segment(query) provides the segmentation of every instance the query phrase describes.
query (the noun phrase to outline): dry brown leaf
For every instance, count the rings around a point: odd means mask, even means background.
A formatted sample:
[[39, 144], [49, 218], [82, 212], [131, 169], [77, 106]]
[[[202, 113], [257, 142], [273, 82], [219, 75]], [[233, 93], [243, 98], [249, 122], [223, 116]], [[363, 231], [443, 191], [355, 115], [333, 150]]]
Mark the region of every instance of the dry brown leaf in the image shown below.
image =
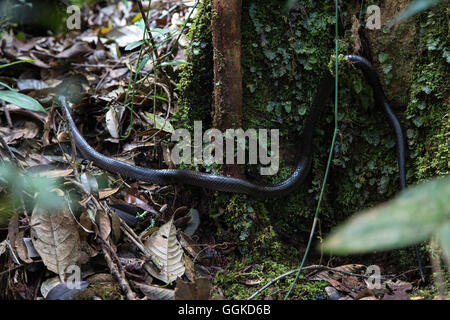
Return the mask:
[[200, 258], [201, 250], [200, 251], [200, 246], [190, 237], [183, 232], [180, 232], [180, 243], [185, 250], [196, 260]]
[[111, 210], [110, 212], [111, 220], [112, 237], [116, 244], [119, 240], [121, 235], [120, 224], [120, 218], [117, 214], [117, 213]]
[[80, 243], [80, 239], [78, 231], [78, 226], [71, 212], [66, 208], [55, 210], [49, 210], [36, 206], [33, 211], [31, 219], [31, 232], [33, 244], [36, 250], [40, 255], [44, 263], [49, 270], [57, 273], [64, 283], [64, 273], [67, 267], [72, 265], [76, 265], [80, 257], [81, 250]]
[[33, 261], [28, 255], [27, 249], [24, 242], [23, 237], [24, 239], [24, 231], [20, 231], [18, 234], [14, 244], [14, 246], [18, 255], [22, 261], [23, 261], [26, 263], [32, 263]]
[[384, 286], [386, 287], [385, 292], [387, 293], [383, 296], [382, 300], [410, 300], [408, 292], [412, 291], [412, 284], [407, 282], [404, 282], [399, 280], [395, 282], [391, 281], [393, 280], [389, 280], [384, 282]]
[[95, 218], [96, 224], [98, 228], [98, 232], [102, 239], [107, 240], [111, 232], [111, 223], [110, 219], [108, 215], [105, 211], [101, 210], [100, 210], [96, 212]]
[[182, 248], [176, 236], [176, 228], [173, 224], [173, 216], [169, 222], [160, 227], [158, 231], [154, 232], [145, 243], [145, 247], [147, 248], [154, 266], [150, 263], [146, 263], [144, 266], [151, 275], [167, 283], [171, 282], [182, 276], [185, 272], [185, 267], [182, 262], [183, 252]]
[[19, 232], [19, 223], [18, 219], [19, 217], [17, 213], [12, 216], [11, 217], [8, 226], [8, 238], [11, 244], [14, 246]]
[[99, 199], [101, 200], [107, 198], [112, 195], [119, 191], [121, 187], [120, 185], [119, 187], [115, 188], [109, 188], [107, 189], [99, 190]]
[[55, 56], [56, 58], [61, 59], [73, 58], [78, 57], [92, 51], [92, 50], [87, 43], [83, 42], [78, 42], [74, 44], [74, 45]]
[[73, 172], [73, 169], [67, 169], [65, 170], [52, 170], [40, 172], [39, 175], [40, 176], [51, 178], [64, 177], [68, 176], [69, 175]]
[[119, 132], [120, 122], [120, 115], [114, 108], [110, 108], [106, 114], [105, 117], [106, 125], [107, 129], [111, 136], [112, 137], [118, 139], [120, 136]]
[[193, 262], [188, 255], [183, 255], [183, 263], [185, 266], [185, 273], [187, 277], [190, 281], [194, 281], [195, 279], [195, 273], [194, 264]]
[[211, 288], [211, 284], [207, 278], [200, 278], [191, 283], [182, 281], [181, 279], [177, 279], [176, 283], [175, 296], [175, 300], [209, 300], [210, 296]]
[[174, 290], [143, 284], [135, 282], [133, 282], [133, 285], [141, 290], [142, 293], [151, 300], [175, 300], [175, 295]]
[[79, 221], [79, 228], [80, 240], [82, 241], [86, 241], [89, 234], [90, 233], [94, 233], [93, 228], [93, 223], [88, 213], [87, 212], [83, 212], [80, 216]]

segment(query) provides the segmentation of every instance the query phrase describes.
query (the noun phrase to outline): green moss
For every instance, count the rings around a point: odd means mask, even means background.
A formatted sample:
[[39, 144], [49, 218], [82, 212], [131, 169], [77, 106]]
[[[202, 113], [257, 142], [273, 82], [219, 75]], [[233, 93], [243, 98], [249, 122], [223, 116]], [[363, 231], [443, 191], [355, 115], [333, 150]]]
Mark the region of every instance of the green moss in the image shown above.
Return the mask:
[[[292, 270], [288, 266], [270, 262], [266, 262], [256, 266], [248, 270], [246, 262], [240, 262], [230, 261], [229, 270], [224, 270], [217, 273], [213, 283], [224, 289], [224, 295], [226, 298], [245, 299], [249, 297], [265, 284], [270, 281]], [[292, 299], [301, 300], [317, 300], [327, 298], [324, 289], [328, 284], [325, 282], [304, 282], [300, 279], [294, 287], [291, 296]], [[276, 282], [270, 287], [263, 291], [256, 299], [262, 299], [269, 296], [276, 299], [280, 300], [284, 298], [290, 285], [295, 277], [295, 273]]]
[[262, 261], [266, 259], [277, 261], [284, 261], [293, 255], [298, 255], [297, 250], [285, 246], [281, 243], [272, 221], [264, 203], [248, 197], [244, 195], [237, 195], [229, 196], [219, 195], [213, 205], [213, 217], [215, 212], [222, 213], [218, 218], [218, 233], [223, 237], [229, 239], [237, 238], [240, 244], [241, 253], [246, 257], [248, 263], [252, 263]]
[[93, 300], [95, 296], [105, 300], [123, 300], [124, 298], [120, 291], [119, 287], [115, 284], [110, 284], [100, 283], [92, 285], [88, 288], [79, 293], [74, 299], [77, 300]]
[[411, 165], [414, 169], [410, 175], [412, 181], [422, 181], [438, 175], [445, 175], [449, 173], [450, 162], [450, 107], [449, 96], [450, 80], [448, 76], [450, 69], [450, 60], [448, 56], [449, 49], [448, 21], [450, 14], [450, 7], [445, 11], [432, 11], [421, 16], [417, 23], [419, 30], [417, 40], [420, 44], [419, 58], [414, 72], [410, 100], [406, 112], [406, 116], [409, 121], [409, 126], [407, 131], [408, 143], [410, 151]]
[[188, 34], [190, 45], [187, 51], [187, 59], [189, 63], [181, 67], [180, 81], [177, 86], [177, 90], [181, 93], [178, 111], [175, 115], [173, 121], [176, 127], [180, 127], [192, 129], [194, 121], [199, 120], [203, 121], [203, 125], [207, 128], [211, 126], [212, 120], [211, 113], [213, 101], [213, 88], [214, 76], [211, 28], [211, 0], [203, 1], [198, 5], [198, 12], [195, 18]]

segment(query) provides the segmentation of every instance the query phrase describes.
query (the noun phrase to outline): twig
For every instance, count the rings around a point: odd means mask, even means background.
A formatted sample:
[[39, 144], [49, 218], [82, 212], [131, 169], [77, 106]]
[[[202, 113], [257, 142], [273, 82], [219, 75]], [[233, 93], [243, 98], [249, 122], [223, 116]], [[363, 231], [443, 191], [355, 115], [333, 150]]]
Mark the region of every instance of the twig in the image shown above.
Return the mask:
[[121, 218], [120, 221], [120, 228], [124, 233], [146, 256], [150, 256], [149, 255], [148, 251], [140, 240], [138, 236], [131, 230]]
[[[70, 64], [76, 67], [93, 68], [104, 68], [111, 67], [111, 65], [101, 64], [82, 64], [76, 63], [72, 63]], [[122, 63], [121, 61], [120, 63]]]
[[149, 27], [147, 16], [143, 7], [141, 0], [137, 0], [138, 6], [143, 19], [144, 23], [148, 33], [150, 42], [152, 46], [155, 59], [157, 62], [159, 59], [159, 55], [157, 51], [156, 45], [153, 38], [151, 33], [150, 26]]
[[[343, 274], [344, 275], [353, 276], [363, 278], [369, 278], [372, 276], [370, 275], [364, 275], [352, 273], [333, 268], [325, 266], [319, 265], [311, 265], [313, 266], [304, 267], [300, 270], [325, 270]], [[288, 272], [272, 280], [260, 289], [247, 299], [247, 300], [251, 300], [254, 298], [267, 288], [277, 281], [278, 281], [288, 276], [298, 272], [298, 271], [301, 269], [296, 269]], [[381, 280], [385, 280], [390, 279], [395, 277], [394, 275], [390, 275], [387, 277], [380, 277]]]
[[2, 271], [0, 272], [0, 276], [3, 276], [1, 275], [6, 274], [20, 268], [25, 266], [26, 265], [21, 265], [23, 264], [16, 266], [4, 271]]
[[120, 262], [117, 264], [113, 262], [113, 260], [111, 257], [110, 252], [114, 254], [113, 250], [110, 246], [107, 241], [104, 240], [99, 236], [97, 240], [101, 247], [106, 261], [111, 272], [118, 282], [118, 284], [121, 289], [125, 294], [128, 300], [137, 300], [136, 294], [132, 290], [128, 282], [122, 269], [117, 266], [120, 265]]
[[[72, 157], [71, 166], [74, 172], [75, 177], [77, 181], [80, 181], [80, 175], [77, 168], [76, 164], [77, 154], [76, 144], [74, 138], [75, 137], [71, 134], [69, 134], [71, 143], [72, 155]], [[68, 123], [67, 115], [66, 117], [61, 116], [64, 120], [68, 129], [70, 126]], [[62, 150], [61, 146], [58, 141], [58, 144], [61, 149]], [[60, 107], [63, 108], [63, 106]], [[69, 131], [70, 133], [70, 128]]]
[[[402, 273], [395, 277], [396, 279], [400, 279], [399, 278], [404, 276], [409, 273], [413, 272], [420, 271], [420, 268], [413, 268], [415, 269], [408, 270]], [[423, 269], [430, 269], [433, 267], [429, 266], [424, 266]]]
[[23, 167], [18, 160], [14, 154], [9, 147], [7, 143], [4, 139], [2, 135], [0, 133], [0, 142], [3, 147], [7, 152], [9, 156], [11, 161], [12, 161], [17, 165], [18, 165], [23, 169], [24, 169]]
[[13, 125], [9, 111], [9, 110], [6, 103], [2, 102], [2, 103], [4, 107], [4, 111], [5, 115], [8, 125], [8, 126], [11, 130], [13, 127]]

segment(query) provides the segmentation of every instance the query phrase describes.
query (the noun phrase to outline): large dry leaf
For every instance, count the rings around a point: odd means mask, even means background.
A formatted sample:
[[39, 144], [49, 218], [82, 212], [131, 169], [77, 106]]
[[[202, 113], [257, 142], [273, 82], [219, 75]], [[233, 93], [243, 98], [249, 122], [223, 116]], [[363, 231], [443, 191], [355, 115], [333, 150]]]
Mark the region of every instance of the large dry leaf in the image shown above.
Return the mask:
[[153, 233], [145, 243], [145, 245], [149, 252], [154, 266], [152, 266], [149, 262], [144, 265], [147, 271], [153, 276], [167, 283], [171, 282], [182, 276], [185, 272], [185, 267], [182, 262], [183, 251], [179, 242], [176, 236], [176, 228], [173, 224], [173, 216], [170, 221], [162, 226], [161, 226], [159, 230]]
[[32, 227], [31, 231], [32, 239], [35, 248], [42, 258], [43, 262], [49, 270], [57, 273], [64, 282], [64, 273], [67, 267], [71, 265], [76, 265], [80, 257], [81, 251], [80, 240], [76, 222], [73, 216], [67, 208], [52, 211], [36, 206], [32, 213], [31, 222]]
[[92, 51], [92, 50], [87, 43], [81, 42], [79, 42], [74, 44], [74, 45], [55, 56], [56, 58], [63, 59], [74, 58], [82, 55], [86, 55], [88, 53]]
[[151, 300], [175, 300], [174, 290], [143, 284], [135, 282], [132, 284], [138, 288], [139, 288], [144, 295]]
[[113, 30], [106, 34], [106, 37], [111, 40], [114, 40], [120, 47], [124, 47], [132, 43], [142, 40], [144, 31], [137, 26], [133, 25], [129, 25], [125, 26], [119, 27]]

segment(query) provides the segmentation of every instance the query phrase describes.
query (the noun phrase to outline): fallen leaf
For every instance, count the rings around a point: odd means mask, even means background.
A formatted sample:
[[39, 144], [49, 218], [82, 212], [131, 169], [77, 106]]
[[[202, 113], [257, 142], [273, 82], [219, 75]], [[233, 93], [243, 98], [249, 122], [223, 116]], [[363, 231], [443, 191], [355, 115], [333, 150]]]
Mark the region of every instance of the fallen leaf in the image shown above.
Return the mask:
[[80, 240], [76, 222], [71, 212], [66, 208], [55, 210], [49, 210], [36, 206], [32, 212], [31, 221], [31, 233], [34, 246], [36, 250], [40, 255], [46, 267], [51, 271], [57, 273], [63, 282], [65, 278], [65, 271], [68, 266], [76, 265], [81, 253]]
[[11, 244], [14, 246], [19, 232], [19, 221], [18, 219], [19, 217], [17, 213], [13, 215], [12, 215], [9, 221], [8, 228], [8, 238]]
[[103, 240], [107, 240], [111, 232], [111, 223], [110, 219], [108, 215], [105, 211], [99, 209], [96, 213], [95, 218], [96, 224], [98, 228], [98, 232], [100, 236]]
[[63, 177], [67, 177], [69, 175], [73, 172], [73, 169], [67, 169], [65, 170], [55, 170], [43, 171], [39, 173], [39, 176], [51, 178]]
[[175, 300], [175, 294], [174, 290], [144, 284], [135, 282], [134, 281], [133, 285], [140, 289], [143, 294], [151, 300]]
[[114, 108], [110, 108], [106, 114], [105, 116], [106, 126], [111, 136], [112, 137], [116, 139], [120, 138], [119, 129], [119, 121], [120, 123], [119, 115]]
[[26, 263], [32, 263], [33, 261], [28, 255], [27, 249], [23, 240], [24, 235], [24, 231], [20, 231], [18, 235], [17, 236], [14, 246], [18, 255], [22, 261], [23, 261]]
[[182, 262], [183, 251], [179, 242], [176, 236], [176, 229], [173, 223], [173, 216], [169, 222], [160, 227], [158, 231], [154, 232], [145, 243], [145, 247], [148, 249], [152, 261], [156, 267], [156, 268], [147, 262], [144, 266], [149, 273], [154, 277], [167, 283], [169, 283], [182, 276], [185, 272], [185, 267]]
[[109, 188], [101, 190], [99, 190], [99, 199], [101, 200], [107, 198], [112, 195], [119, 191], [121, 187], [120, 185], [119, 187], [115, 188]]
[[200, 278], [192, 282], [185, 282], [178, 278], [176, 282], [175, 297], [176, 300], [209, 300], [210, 296], [211, 288], [211, 284], [207, 278]]
[[88, 53], [92, 51], [92, 50], [88, 44], [84, 42], [78, 42], [74, 44], [74, 45], [55, 56], [56, 58], [61, 59], [75, 58]]

